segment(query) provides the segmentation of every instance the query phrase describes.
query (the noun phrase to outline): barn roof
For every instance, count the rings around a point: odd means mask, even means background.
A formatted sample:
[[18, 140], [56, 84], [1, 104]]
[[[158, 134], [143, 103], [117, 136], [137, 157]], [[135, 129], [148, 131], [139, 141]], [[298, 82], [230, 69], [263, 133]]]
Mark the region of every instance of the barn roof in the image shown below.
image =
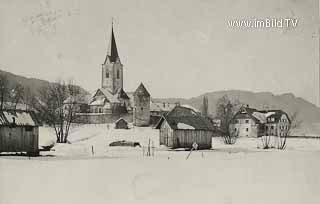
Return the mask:
[[143, 84], [144, 83], [140, 83], [140, 84], [134, 93], [135, 96], [141, 96], [150, 97], [150, 94], [149, 93]]
[[200, 115], [200, 114], [189, 108], [180, 106], [176, 106], [175, 108], [166, 115], [162, 117], [156, 126], [156, 129], [160, 129], [161, 125], [163, 121], [167, 121], [167, 122], [172, 129], [176, 130], [181, 129], [186, 129], [181, 127], [185, 126], [183, 127], [189, 126], [194, 128], [191, 129], [198, 130], [214, 130], [214, 128], [211, 122], [206, 118]]
[[35, 116], [33, 112], [20, 110], [2, 110], [4, 111], [0, 111], [0, 125], [3, 126], [15, 125], [20, 126], [38, 126], [38, 123]]

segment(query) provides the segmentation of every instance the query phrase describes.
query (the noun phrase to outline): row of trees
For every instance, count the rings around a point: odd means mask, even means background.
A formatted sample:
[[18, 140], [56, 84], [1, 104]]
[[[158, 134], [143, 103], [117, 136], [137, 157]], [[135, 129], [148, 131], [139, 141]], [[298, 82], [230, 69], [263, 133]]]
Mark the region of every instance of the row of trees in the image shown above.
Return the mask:
[[36, 94], [33, 94], [29, 88], [25, 88], [20, 84], [10, 85], [8, 78], [4, 74], [0, 74], [0, 110], [9, 109], [17, 109], [18, 104], [25, 104], [29, 110], [34, 111], [41, 123], [43, 123], [51, 127], [55, 130], [56, 138], [56, 142], [61, 143], [66, 143], [68, 140], [68, 136], [71, 125], [76, 119], [77, 113], [79, 110], [79, 101], [82, 101], [85, 95], [84, 91], [82, 91], [80, 87], [76, 85], [71, 81], [66, 82], [64, 81], [59, 81], [55, 83], [51, 83], [44, 87], [40, 88]]

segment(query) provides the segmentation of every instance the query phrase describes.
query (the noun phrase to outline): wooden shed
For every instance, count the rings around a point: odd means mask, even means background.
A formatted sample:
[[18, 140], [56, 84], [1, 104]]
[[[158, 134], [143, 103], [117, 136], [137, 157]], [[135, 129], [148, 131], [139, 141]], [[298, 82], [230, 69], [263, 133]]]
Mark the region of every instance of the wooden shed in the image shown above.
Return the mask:
[[115, 129], [129, 129], [128, 124], [128, 123], [124, 118], [120, 118], [116, 121], [115, 122]]
[[25, 152], [29, 154], [36, 155], [39, 153], [38, 146], [39, 128], [38, 123], [33, 112], [26, 111], [20, 110], [4, 110], [0, 112], [0, 152]]
[[214, 128], [211, 122], [206, 118], [202, 116], [197, 112], [190, 108], [185, 107], [181, 106], [177, 106], [166, 115], [162, 117], [155, 128], [160, 130], [160, 145], [165, 145], [171, 148], [192, 148], [192, 143], [197, 143], [199, 149], [210, 149], [212, 146], [212, 138], [214, 135]]

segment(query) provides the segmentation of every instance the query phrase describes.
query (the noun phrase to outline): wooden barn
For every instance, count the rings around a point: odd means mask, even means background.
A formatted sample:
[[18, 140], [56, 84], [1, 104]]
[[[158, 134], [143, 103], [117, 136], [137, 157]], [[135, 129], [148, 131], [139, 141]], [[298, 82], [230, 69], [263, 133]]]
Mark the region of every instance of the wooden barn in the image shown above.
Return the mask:
[[128, 124], [128, 123], [124, 118], [120, 118], [116, 121], [115, 122], [115, 129], [129, 129]]
[[166, 115], [162, 116], [155, 128], [160, 130], [160, 145], [165, 145], [171, 148], [192, 148], [192, 143], [197, 143], [199, 149], [210, 149], [212, 146], [212, 138], [214, 135], [215, 130], [211, 122], [206, 118], [202, 116], [197, 112], [193, 109], [181, 106], [178, 105]]
[[39, 129], [37, 120], [32, 112], [19, 110], [4, 110], [0, 112], [0, 152], [25, 152], [29, 154], [36, 155], [39, 153], [38, 146]]

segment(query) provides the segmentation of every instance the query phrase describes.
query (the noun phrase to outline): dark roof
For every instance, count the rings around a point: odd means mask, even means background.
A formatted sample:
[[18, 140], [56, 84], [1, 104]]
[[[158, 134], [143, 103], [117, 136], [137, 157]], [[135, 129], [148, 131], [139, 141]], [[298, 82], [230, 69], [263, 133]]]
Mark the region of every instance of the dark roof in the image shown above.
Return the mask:
[[38, 126], [38, 122], [36, 118], [34, 113], [32, 111], [16, 110], [2, 110], [4, 111], [0, 111], [0, 126], [7, 126], [11, 125], [24, 126]]
[[171, 128], [175, 130], [179, 129], [178, 124], [180, 123], [185, 124], [191, 126], [196, 130], [214, 130], [214, 128], [212, 124], [209, 119], [202, 116], [200, 114], [189, 108], [180, 106], [176, 106], [174, 109], [160, 119], [160, 120], [156, 126], [156, 129], [160, 129], [161, 125], [164, 120], [166, 120]]
[[139, 87], [138, 87], [134, 93], [135, 96], [141, 96], [150, 97], [150, 94], [149, 93], [143, 84], [144, 83], [140, 83]]
[[122, 89], [124, 88], [120, 88], [118, 91], [118, 98], [127, 99], [129, 100], [130, 99], [126, 92]]
[[116, 124], [120, 122], [124, 122], [127, 123], [129, 122], [124, 119], [124, 118], [120, 118], [114, 122]]
[[107, 55], [105, 59], [104, 64], [106, 64], [107, 60], [108, 58], [109, 60], [109, 61], [114, 63], [115, 62], [118, 60], [120, 60], [116, 44], [113, 28], [113, 24], [112, 26], [111, 37], [108, 48], [107, 53]]

